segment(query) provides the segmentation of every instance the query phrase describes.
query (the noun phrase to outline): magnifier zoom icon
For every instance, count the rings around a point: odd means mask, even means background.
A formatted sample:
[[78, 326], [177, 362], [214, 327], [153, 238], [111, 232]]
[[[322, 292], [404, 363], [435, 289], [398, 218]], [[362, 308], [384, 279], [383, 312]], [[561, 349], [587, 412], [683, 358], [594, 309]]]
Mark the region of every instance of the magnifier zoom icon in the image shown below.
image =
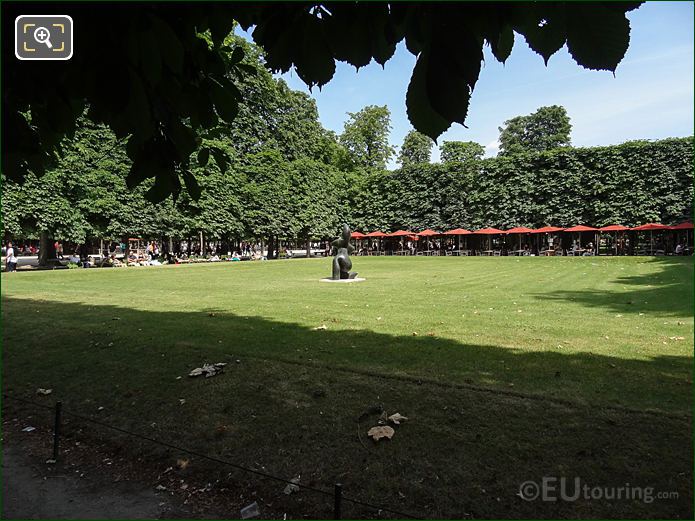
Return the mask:
[[39, 44], [45, 44], [50, 50], [52, 47], [50, 40], [50, 34], [49, 30], [44, 27], [38, 27], [34, 32], [34, 38]]

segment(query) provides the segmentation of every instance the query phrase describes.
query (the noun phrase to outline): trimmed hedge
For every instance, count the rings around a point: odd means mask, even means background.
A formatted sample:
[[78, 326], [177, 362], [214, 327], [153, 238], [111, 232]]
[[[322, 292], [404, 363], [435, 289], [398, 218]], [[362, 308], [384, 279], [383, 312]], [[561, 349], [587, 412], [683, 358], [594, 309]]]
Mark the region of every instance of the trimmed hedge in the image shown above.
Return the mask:
[[369, 177], [356, 198], [354, 219], [357, 228], [366, 230], [407, 228], [418, 230], [429, 228], [435, 229], [526, 226], [535, 227], [550, 225], [566, 227], [578, 224], [601, 226], [615, 223], [631, 226], [652, 222], [674, 224], [693, 217], [693, 137], [648, 141], [635, 141], [613, 146], [584, 148], [565, 148], [539, 153], [527, 153], [460, 163], [420, 164]]

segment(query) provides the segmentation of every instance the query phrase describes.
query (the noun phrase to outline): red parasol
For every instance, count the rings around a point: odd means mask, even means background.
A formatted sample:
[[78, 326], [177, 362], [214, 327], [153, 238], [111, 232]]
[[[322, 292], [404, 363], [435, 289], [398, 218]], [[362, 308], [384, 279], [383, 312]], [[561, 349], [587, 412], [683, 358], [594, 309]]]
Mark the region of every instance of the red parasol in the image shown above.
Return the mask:
[[617, 232], [623, 232], [629, 230], [629, 228], [625, 226], [621, 225], [610, 225], [599, 228], [599, 231], [604, 232], [616, 232], [614, 236], [614, 249], [616, 256], [618, 253], [618, 249]]
[[367, 235], [357, 231], [355, 231], [351, 233], [351, 238], [354, 239], [362, 239], [367, 237]]
[[445, 235], [466, 235], [474, 233], [470, 231], [465, 229], [459, 228], [444, 232]]
[[690, 230], [694, 229], [694, 227], [693, 222], [687, 222], [687, 221], [671, 227], [669, 227], [673, 230], [686, 230], [690, 229]]
[[535, 230], [525, 227], [521, 226], [523, 227], [517, 227], [507, 230], [506, 231], [507, 234], [516, 234], [533, 233], [534, 231]]
[[668, 230], [672, 228], [669, 226], [658, 223], [648, 223], [643, 225], [631, 228], [632, 230], [639, 231], [649, 231]]
[[648, 223], [643, 225], [632, 228], [632, 230], [637, 231], [649, 231], [650, 244], [650, 248], [653, 253], [654, 247], [653, 236], [652, 232], [657, 231], [670, 230], [672, 227], [658, 223]]
[[530, 233], [551, 233], [556, 232], [563, 231], [563, 228], [555, 227], [551, 226], [548, 226], [540, 228], [531, 231]]
[[[552, 233], [563, 231], [563, 228], [556, 227], [550, 226], [546, 226], [534, 230], [530, 232], [531, 234]], [[540, 250], [540, 239], [539, 237], [536, 241], [539, 252]]]
[[473, 232], [475, 234], [493, 235], [500, 234], [504, 234], [507, 232], [494, 228], [482, 228], [484, 229], [480, 229]]
[[[415, 233], [411, 231], [399, 230], [397, 231], [387, 235], [387, 237], [403, 237], [410, 238], [410, 240], [412, 240], [412, 236], [415, 236]], [[403, 251], [403, 247], [404, 247], [403, 241], [401, 241], [401, 251]]]
[[523, 234], [532, 233], [533, 231], [532, 229], [525, 227], [521, 226], [523, 227], [517, 227], [507, 230], [506, 231], [507, 234], [519, 234], [519, 251], [521, 251], [521, 242], [522, 240], [521, 235]]
[[438, 232], [436, 232], [430, 229], [427, 229], [423, 231], [416, 234], [417, 235], [426, 237], [431, 236], [442, 235]]
[[504, 234], [507, 232], [494, 228], [485, 228], [474, 231], [473, 233], [476, 234], [488, 235], [488, 246], [489, 250], [492, 250], [492, 235]]
[[578, 244], [581, 249], [581, 232], [589, 232], [593, 231], [594, 232], [598, 231], [598, 229], [593, 227], [583, 226], [585, 225], [577, 225], [572, 227], [564, 229], [563, 231], [566, 232], [575, 233], [575, 232], [580, 234], [579, 236], [579, 240]]
[[377, 238], [379, 239], [379, 243], [377, 245], [377, 254], [378, 256], [381, 252], [381, 239], [388, 236], [384, 233], [380, 231], [372, 231], [374, 232], [367, 233], [365, 237], [373, 238]]
[[472, 234], [472, 232], [468, 230], [461, 228], [457, 228], [446, 232], [444, 232], [444, 235], [454, 235], [458, 236], [457, 239], [457, 247], [460, 253], [460, 240], [461, 242], [460, 236], [463, 235], [467, 235]]
[[563, 231], [568, 232], [583, 232], [594, 231], [598, 231], [598, 229], [593, 227], [590, 227], [582, 225], [578, 225], [576, 226], [564, 229]]
[[621, 225], [610, 225], [599, 228], [599, 231], [605, 232], [614, 231], [625, 231], [629, 230], [629, 228], [625, 226]]

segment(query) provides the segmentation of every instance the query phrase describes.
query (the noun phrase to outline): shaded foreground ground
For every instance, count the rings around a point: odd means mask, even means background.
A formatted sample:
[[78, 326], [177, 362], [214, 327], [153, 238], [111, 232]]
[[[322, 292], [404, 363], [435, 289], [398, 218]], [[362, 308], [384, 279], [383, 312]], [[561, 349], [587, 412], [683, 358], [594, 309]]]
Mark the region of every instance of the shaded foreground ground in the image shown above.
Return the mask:
[[26, 454], [20, 447], [8, 446], [4, 443], [2, 461], [3, 489], [2, 515], [3, 519], [99, 519], [159, 518], [164, 512], [160, 500], [150, 488], [137, 488], [111, 483], [92, 483], [92, 477], [85, 479], [62, 468], [55, 472], [41, 461]]
[[[119, 272], [38, 273], [3, 276], [4, 391], [48, 403], [61, 398], [66, 409], [289, 479], [299, 474], [302, 483], [330, 491], [334, 482], [343, 482], [346, 495], [428, 517], [692, 517], [691, 373], [692, 351], [691, 265], [677, 259], [650, 263], [629, 259], [569, 259], [578, 263], [550, 264], [558, 259], [503, 260], [433, 259], [407, 264], [398, 259], [359, 260], [369, 280], [344, 292], [318, 285], [326, 263], [312, 261], [243, 266], [199, 267]], [[520, 483], [545, 477], [578, 477], [588, 486], [617, 487], [629, 484], [679, 495], [650, 502], [635, 500], [524, 501], [518, 494]], [[190, 471], [220, 479], [219, 485], [253, 490], [275, 509], [297, 516], [331, 516], [330, 501], [307, 492], [285, 497], [281, 485], [192, 459]], [[108, 437], [124, 453], [142, 455], [166, 468], [182, 454], [75, 424], [83, 436]], [[356, 420], [374, 404], [410, 417], [390, 442], [372, 443], [364, 435], [377, 416]], [[229, 362], [224, 374], [204, 380], [186, 378], [187, 371], [205, 362]], [[375, 516], [375, 512], [346, 505], [345, 517]], [[50, 399], [33, 396], [37, 386], [54, 388]]]

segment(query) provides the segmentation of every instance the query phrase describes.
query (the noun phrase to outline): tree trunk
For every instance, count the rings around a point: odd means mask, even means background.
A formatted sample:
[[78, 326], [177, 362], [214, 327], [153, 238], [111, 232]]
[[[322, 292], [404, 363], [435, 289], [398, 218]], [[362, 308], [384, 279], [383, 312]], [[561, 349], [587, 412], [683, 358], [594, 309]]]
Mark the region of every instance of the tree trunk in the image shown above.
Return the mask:
[[203, 256], [204, 256], [204, 236], [202, 231], [199, 232], [200, 244], [200, 255]]
[[310, 235], [307, 234], [306, 239], [306, 258], [311, 258], [312, 254], [311, 249], [311, 242]]
[[50, 239], [47, 231], [41, 231], [40, 235], [39, 254], [38, 260], [39, 266], [48, 266], [48, 260], [56, 258], [55, 246], [52, 240]]
[[128, 236], [125, 236], [122, 240], [125, 245], [124, 260], [125, 265], [128, 266], [129, 264], [130, 244], [130, 242]]

